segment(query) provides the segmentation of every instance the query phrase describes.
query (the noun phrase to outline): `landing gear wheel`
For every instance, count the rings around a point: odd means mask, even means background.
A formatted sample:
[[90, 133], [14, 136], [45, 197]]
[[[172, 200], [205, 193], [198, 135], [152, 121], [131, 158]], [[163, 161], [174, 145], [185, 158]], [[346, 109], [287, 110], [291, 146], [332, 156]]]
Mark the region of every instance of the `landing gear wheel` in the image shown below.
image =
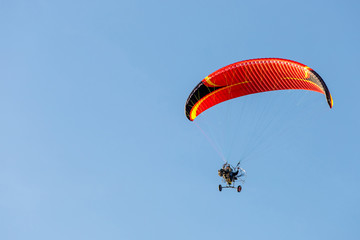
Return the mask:
[[237, 188], [237, 192], [241, 192], [242, 188], [240, 184]]
[[220, 186], [218, 188], [221, 193], [222, 190], [222, 185], [218, 185]]

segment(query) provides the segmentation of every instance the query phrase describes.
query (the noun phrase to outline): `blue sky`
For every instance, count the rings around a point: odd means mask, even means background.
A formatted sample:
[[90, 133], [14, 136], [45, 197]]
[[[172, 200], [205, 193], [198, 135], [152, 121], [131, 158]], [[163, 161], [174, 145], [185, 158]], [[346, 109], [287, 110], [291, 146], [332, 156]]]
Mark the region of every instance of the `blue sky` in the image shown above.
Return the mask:
[[[180, 1], [19, 1], [0, 1], [0, 106], [2, 111], [0, 122], [0, 239], [215, 239], [232, 237], [246, 239], [357, 239], [360, 234], [359, 148], [360, 114], [356, 102], [360, 85], [358, 76], [360, 7], [357, 1]], [[217, 172], [222, 162], [196, 126], [187, 120], [184, 113], [184, 104], [193, 87], [204, 77], [219, 68], [237, 61], [260, 57], [277, 57], [295, 60], [314, 68], [325, 80], [334, 98], [334, 108], [321, 110], [314, 122], [300, 128], [291, 127], [284, 138], [277, 137], [271, 138], [283, 149], [275, 148], [257, 158], [245, 162], [248, 176], [242, 192], [228, 191], [218, 192], [217, 187], [220, 182]]]

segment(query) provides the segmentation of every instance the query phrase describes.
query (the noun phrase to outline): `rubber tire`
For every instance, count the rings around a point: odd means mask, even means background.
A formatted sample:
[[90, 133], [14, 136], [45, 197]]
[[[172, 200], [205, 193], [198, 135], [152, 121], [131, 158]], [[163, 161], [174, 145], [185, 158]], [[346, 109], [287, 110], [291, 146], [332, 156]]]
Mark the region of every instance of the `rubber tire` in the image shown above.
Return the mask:
[[218, 185], [220, 186], [218, 188], [221, 193], [222, 190], [222, 185]]
[[237, 188], [237, 192], [241, 192], [242, 188], [240, 184]]

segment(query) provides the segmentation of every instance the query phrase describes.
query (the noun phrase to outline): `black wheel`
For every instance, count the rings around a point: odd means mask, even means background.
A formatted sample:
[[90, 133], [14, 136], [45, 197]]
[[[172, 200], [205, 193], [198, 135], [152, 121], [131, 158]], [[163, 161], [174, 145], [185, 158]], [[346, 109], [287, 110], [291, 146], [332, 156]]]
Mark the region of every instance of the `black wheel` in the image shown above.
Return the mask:
[[220, 190], [218, 191], [222, 191], [222, 185], [219, 185], [218, 189]]
[[237, 192], [241, 192], [242, 188], [240, 184], [237, 188]]

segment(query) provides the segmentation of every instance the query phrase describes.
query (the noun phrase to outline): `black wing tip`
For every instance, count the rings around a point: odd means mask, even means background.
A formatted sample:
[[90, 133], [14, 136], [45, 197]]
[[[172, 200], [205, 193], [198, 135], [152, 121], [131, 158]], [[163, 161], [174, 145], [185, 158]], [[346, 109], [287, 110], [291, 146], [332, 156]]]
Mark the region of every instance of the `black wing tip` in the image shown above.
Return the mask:
[[322, 85], [322, 86], [324, 90], [328, 105], [329, 105], [330, 109], [333, 107], [333, 100], [331, 96], [330, 92], [325, 82], [322, 78], [315, 70], [311, 69], [310, 72], [314, 74], [319, 80]]

